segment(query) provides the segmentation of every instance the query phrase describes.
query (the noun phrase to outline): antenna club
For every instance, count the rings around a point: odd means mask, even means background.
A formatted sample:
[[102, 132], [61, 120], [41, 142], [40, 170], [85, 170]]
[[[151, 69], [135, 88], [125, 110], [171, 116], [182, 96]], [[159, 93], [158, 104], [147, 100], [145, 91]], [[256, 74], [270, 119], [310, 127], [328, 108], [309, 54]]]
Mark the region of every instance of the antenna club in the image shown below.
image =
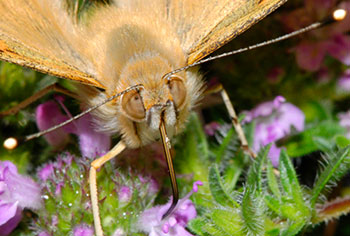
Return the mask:
[[17, 139], [16, 139], [12, 137], [9, 138], [8, 138], [4, 141], [3, 145], [5, 149], [11, 150], [15, 149], [18, 145], [18, 143]]
[[347, 15], [347, 11], [344, 9], [338, 9], [333, 12], [333, 16], [334, 20], [339, 21], [343, 20], [346, 16]]

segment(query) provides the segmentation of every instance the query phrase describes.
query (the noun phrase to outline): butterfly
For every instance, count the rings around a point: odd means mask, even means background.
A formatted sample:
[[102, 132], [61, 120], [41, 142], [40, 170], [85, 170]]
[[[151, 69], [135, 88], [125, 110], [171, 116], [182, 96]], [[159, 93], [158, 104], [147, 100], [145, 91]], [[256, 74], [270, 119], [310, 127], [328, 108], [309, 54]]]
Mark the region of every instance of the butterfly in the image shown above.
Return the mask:
[[105, 162], [117, 155], [126, 148], [137, 148], [162, 139], [170, 171], [173, 188], [173, 203], [171, 208], [175, 207], [178, 196], [175, 175], [171, 162], [170, 143], [169, 139], [183, 130], [190, 112], [200, 97], [203, 90], [202, 76], [194, 68], [164, 77], [167, 73], [194, 63], [207, 56], [231, 40], [283, 4], [286, 0], [156, 0], [149, 1], [141, 0], [116, 0], [107, 5], [96, 6], [80, 21], [76, 21], [66, 10], [66, 2], [58, 0], [0, 0], [0, 59], [64, 79], [68, 79], [76, 82], [76, 97], [87, 107], [94, 107], [93, 113], [99, 130], [106, 133], [121, 135], [121, 140], [109, 153], [93, 162], [90, 174], [91, 193], [96, 234], [103, 235], [98, 212], [96, 180], [96, 170]]

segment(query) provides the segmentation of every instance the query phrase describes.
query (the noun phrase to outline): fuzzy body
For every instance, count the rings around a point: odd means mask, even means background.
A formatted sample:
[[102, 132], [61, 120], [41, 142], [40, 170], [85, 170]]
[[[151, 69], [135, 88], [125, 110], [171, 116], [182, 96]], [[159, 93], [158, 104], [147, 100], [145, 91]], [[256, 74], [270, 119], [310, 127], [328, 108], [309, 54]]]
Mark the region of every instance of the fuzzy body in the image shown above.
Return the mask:
[[[112, 102], [98, 108], [94, 113], [99, 130], [110, 133], [120, 133], [129, 147], [137, 147], [145, 145], [158, 139], [159, 133], [160, 111], [152, 107], [157, 104], [163, 104], [173, 99], [166, 81], [162, 76], [175, 69], [186, 65], [187, 58], [180, 41], [176, 33], [166, 20], [149, 13], [149, 9], [129, 8], [122, 8], [112, 5], [96, 12], [83, 29], [89, 36], [89, 41], [85, 48], [84, 54], [92, 56], [89, 61], [93, 61], [97, 70], [98, 77], [105, 88], [105, 92], [87, 93], [85, 92], [94, 88], [79, 89], [82, 99], [90, 105], [95, 105], [107, 97], [124, 90], [133, 85], [142, 84], [145, 88], [140, 92], [146, 112], [146, 117], [152, 116], [152, 122], [146, 119], [140, 122], [133, 121], [121, 108], [121, 97]], [[194, 70], [180, 74], [186, 88], [185, 102], [181, 109], [177, 109], [172, 105], [165, 110], [164, 119], [170, 137], [182, 130], [189, 113], [198, 99], [202, 85], [200, 76]]]

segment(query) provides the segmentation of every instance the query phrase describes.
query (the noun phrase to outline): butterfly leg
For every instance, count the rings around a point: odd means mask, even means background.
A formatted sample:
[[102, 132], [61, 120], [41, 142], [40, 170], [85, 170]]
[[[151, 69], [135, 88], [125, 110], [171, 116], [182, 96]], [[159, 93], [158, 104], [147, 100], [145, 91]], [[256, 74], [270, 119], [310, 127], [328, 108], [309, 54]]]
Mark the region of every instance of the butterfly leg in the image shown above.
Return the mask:
[[233, 125], [236, 131], [242, 146], [243, 150], [249, 155], [255, 159], [256, 155], [251, 149], [249, 146], [242, 127], [239, 121], [233, 106], [226, 91], [220, 83], [213, 88], [211, 88], [204, 93], [207, 94], [220, 92], [220, 94], [222, 98], [228, 112]]
[[58, 92], [74, 98], [76, 98], [76, 96], [75, 94], [60, 86], [59, 84], [55, 83], [51, 85], [50, 85], [39, 91], [33, 95], [8, 110], [2, 111], [0, 113], [0, 117], [6, 116], [9, 115], [13, 115], [28, 106], [42, 97], [48, 93], [52, 91]]
[[96, 236], [103, 236], [103, 231], [99, 214], [98, 198], [98, 194], [96, 176], [96, 171], [101, 167], [108, 161], [115, 157], [123, 151], [126, 147], [125, 142], [121, 141], [111, 149], [108, 153], [101, 157], [95, 160], [91, 163], [89, 178], [90, 182], [90, 191], [91, 199], [93, 214], [95, 228], [95, 232]]

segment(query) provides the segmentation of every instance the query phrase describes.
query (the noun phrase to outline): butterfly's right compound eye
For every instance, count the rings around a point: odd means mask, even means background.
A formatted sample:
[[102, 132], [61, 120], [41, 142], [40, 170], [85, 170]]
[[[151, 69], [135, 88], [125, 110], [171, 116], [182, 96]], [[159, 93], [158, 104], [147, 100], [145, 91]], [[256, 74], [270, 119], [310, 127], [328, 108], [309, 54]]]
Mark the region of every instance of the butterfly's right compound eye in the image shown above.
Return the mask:
[[176, 76], [172, 76], [169, 81], [168, 84], [169, 89], [172, 96], [173, 97], [173, 101], [175, 105], [176, 109], [181, 110], [182, 107], [186, 99], [186, 96], [187, 94], [185, 86], [181, 77]]
[[121, 103], [123, 111], [124, 111], [129, 118], [135, 121], [141, 121], [145, 118], [146, 114], [146, 113], [143, 102], [142, 97], [139, 92], [140, 91], [132, 90], [123, 95]]

